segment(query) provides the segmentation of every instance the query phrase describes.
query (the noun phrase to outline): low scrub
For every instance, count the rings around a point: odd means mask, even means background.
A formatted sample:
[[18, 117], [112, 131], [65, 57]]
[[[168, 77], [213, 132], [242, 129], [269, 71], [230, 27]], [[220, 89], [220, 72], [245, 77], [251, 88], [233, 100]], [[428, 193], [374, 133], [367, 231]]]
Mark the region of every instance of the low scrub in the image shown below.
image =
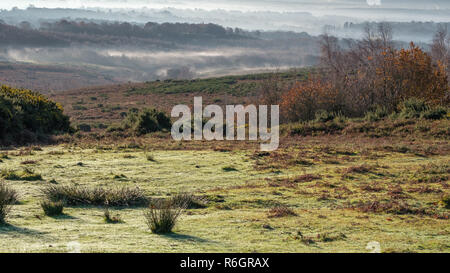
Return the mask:
[[339, 133], [345, 128], [346, 124], [335, 120], [324, 122], [317, 122], [313, 121], [305, 122], [295, 123], [289, 126], [288, 130], [290, 135], [311, 136], [333, 134]]
[[171, 126], [171, 122], [169, 117], [163, 112], [153, 109], [148, 108], [139, 110], [134, 108], [127, 113], [125, 118], [119, 126], [112, 127], [108, 128], [108, 131], [130, 131], [137, 135], [144, 135], [150, 133], [166, 130], [170, 130]]
[[13, 189], [9, 187], [5, 184], [4, 183], [0, 183], [0, 225], [4, 224], [6, 223], [6, 219], [12, 208], [12, 205], [18, 202], [18, 193]]
[[49, 200], [56, 201], [63, 201], [68, 205], [98, 205], [102, 206], [106, 205], [115, 206], [144, 206], [149, 204], [149, 200], [139, 188], [128, 188], [128, 187], [108, 189], [98, 187], [96, 188], [90, 188], [71, 185], [72, 186], [63, 186], [53, 185], [41, 190]]
[[437, 105], [438, 106], [430, 106], [423, 100], [418, 99], [414, 98], [411, 98], [401, 103], [399, 112], [398, 117], [406, 119], [419, 118], [429, 119], [433, 120], [437, 120], [445, 118], [449, 110], [445, 107]]
[[388, 116], [390, 114], [388, 109], [385, 107], [381, 106], [377, 106], [373, 111], [370, 111], [366, 112], [364, 119], [367, 121], [374, 122], [381, 120]]
[[368, 212], [375, 213], [387, 213], [401, 215], [411, 214], [416, 215], [433, 215], [433, 213], [427, 209], [413, 206], [405, 202], [399, 201], [388, 201], [384, 202], [376, 201], [369, 201], [367, 202], [360, 202], [354, 205], [353, 208], [363, 212], [370, 213]]

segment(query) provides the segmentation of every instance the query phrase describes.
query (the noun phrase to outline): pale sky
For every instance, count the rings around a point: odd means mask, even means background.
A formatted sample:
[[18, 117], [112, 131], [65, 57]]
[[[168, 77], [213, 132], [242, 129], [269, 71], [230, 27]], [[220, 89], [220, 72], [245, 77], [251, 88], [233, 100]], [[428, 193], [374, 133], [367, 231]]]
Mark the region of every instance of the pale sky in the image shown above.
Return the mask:
[[166, 7], [195, 9], [196, 8], [209, 10], [214, 9], [236, 10], [249, 11], [253, 10], [266, 11], [309, 11], [312, 9], [324, 10], [338, 8], [360, 8], [375, 7], [427, 9], [446, 9], [450, 8], [450, 0], [212, 0], [113, 0], [17, 0], [13, 1], [0, 1], [0, 9], [10, 9], [14, 7], [25, 8], [32, 4], [37, 7], [60, 8], [93, 8], [97, 7], [104, 8], [125, 8], [138, 9], [143, 7], [152, 8], [166, 8]]

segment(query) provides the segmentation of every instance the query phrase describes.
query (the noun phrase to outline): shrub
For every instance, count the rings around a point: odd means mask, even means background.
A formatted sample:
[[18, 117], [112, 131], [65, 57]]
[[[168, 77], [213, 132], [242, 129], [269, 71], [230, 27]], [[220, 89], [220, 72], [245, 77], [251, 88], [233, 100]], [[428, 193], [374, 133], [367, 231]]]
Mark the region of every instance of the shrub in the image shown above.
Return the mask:
[[315, 114], [315, 121], [318, 122], [327, 122], [333, 120], [337, 117], [341, 115], [340, 114], [333, 112], [329, 112], [325, 110], [318, 110]]
[[170, 130], [171, 126], [171, 122], [169, 117], [163, 112], [161, 112], [155, 109], [145, 109], [139, 110], [134, 108], [129, 110], [126, 117], [122, 122], [121, 127], [126, 130], [130, 129], [138, 135], [141, 135], [164, 130]]
[[56, 201], [64, 201], [68, 205], [100, 205], [123, 206], [144, 206], [148, 204], [149, 200], [139, 188], [126, 188], [128, 187], [109, 189], [99, 188], [90, 188], [75, 186], [65, 186], [51, 185], [41, 190], [49, 200]]
[[415, 98], [411, 98], [404, 101], [400, 104], [400, 111], [399, 115], [400, 117], [408, 119], [413, 118], [419, 118], [423, 112], [427, 111], [429, 109], [425, 101], [420, 99]]
[[388, 116], [390, 114], [387, 108], [383, 106], [378, 106], [374, 109], [376, 110], [366, 112], [364, 119], [367, 121], [374, 122], [381, 120]]
[[338, 112], [343, 109], [337, 102], [338, 99], [336, 89], [328, 82], [318, 79], [309, 79], [308, 81], [295, 84], [292, 88], [283, 95], [280, 105], [280, 109], [282, 109], [282, 119], [289, 121], [302, 121], [313, 120], [316, 114], [319, 110], [331, 112]]
[[175, 204], [175, 199], [170, 199], [168, 200], [159, 200], [152, 204], [144, 213], [145, 218], [148, 226], [153, 233], [159, 234], [170, 233], [174, 227], [177, 220], [187, 206], [187, 204]]
[[84, 124], [80, 124], [77, 126], [79, 131], [86, 132], [91, 132], [91, 126], [88, 124], [82, 123]]
[[16, 89], [3, 85], [0, 89], [0, 142], [7, 143], [24, 143], [36, 140], [38, 135], [43, 134], [50, 134], [58, 132], [69, 132], [72, 130], [70, 126], [69, 117], [63, 114], [63, 109], [60, 105], [49, 100], [39, 93], [23, 89]]
[[445, 118], [448, 112], [448, 110], [444, 107], [440, 106], [436, 106], [425, 111], [421, 114], [421, 117], [426, 119], [437, 120]]
[[41, 202], [41, 206], [46, 216], [55, 216], [63, 214], [64, 204], [64, 202], [62, 201], [57, 201], [45, 200]]
[[12, 208], [12, 205], [18, 202], [18, 193], [14, 190], [9, 187], [5, 184], [4, 183], [0, 183], [0, 224], [4, 224], [6, 223], [6, 219]]

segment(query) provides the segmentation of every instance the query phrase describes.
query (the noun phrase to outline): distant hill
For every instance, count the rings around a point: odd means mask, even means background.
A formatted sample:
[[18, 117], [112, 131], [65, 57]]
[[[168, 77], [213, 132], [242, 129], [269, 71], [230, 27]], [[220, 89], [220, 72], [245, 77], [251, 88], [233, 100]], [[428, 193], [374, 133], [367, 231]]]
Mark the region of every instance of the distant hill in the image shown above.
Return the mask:
[[23, 29], [18, 27], [5, 24], [0, 22], [0, 46], [18, 46], [16, 45], [25, 46], [51, 46], [56, 47], [63, 46], [67, 46], [70, 44], [66, 40], [59, 38], [54, 35], [36, 30], [30, 29]]
[[127, 45], [148, 46], [153, 45], [170, 46], [170, 43], [187, 43], [192, 44], [215, 45], [219, 44], [225, 40], [241, 40], [256, 39], [247, 33], [238, 29], [226, 28], [216, 24], [210, 24], [164, 23], [160, 24], [152, 22], [149, 22], [144, 25], [138, 25], [125, 22], [120, 22], [96, 23], [92, 22], [59, 20], [55, 22], [42, 22], [40, 27], [35, 29], [28, 22], [24, 21], [18, 26], [9, 25], [0, 21], [0, 46], [14, 45], [15, 46], [32, 46], [63, 47], [76, 44], [93, 45], [106, 45], [109, 47], [114, 46]]

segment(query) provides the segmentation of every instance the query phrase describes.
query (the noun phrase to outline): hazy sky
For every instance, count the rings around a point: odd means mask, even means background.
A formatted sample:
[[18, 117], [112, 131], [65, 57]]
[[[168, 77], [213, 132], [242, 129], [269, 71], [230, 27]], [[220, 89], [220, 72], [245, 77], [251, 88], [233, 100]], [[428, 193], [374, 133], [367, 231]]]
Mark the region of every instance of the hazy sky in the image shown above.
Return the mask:
[[47, 7], [52, 8], [56, 7], [67, 8], [78, 8], [82, 7], [89, 8], [97, 7], [106, 8], [140, 8], [144, 7], [151, 8], [163, 8], [168, 7], [196, 9], [197, 8], [209, 10], [214, 9], [237, 10], [247, 11], [251, 10], [266, 11], [316, 11], [320, 13], [337, 8], [361, 8], [376, 7], [415, 9], [446, 9], [450, 8], [450, 0], [213, 0], [116, 0], [17, 0], [13, 1], [1, 1], [0, 8], [5, 9], [10, 9], [14, 7], [25, 8], [31, 5], [38, 7]]

